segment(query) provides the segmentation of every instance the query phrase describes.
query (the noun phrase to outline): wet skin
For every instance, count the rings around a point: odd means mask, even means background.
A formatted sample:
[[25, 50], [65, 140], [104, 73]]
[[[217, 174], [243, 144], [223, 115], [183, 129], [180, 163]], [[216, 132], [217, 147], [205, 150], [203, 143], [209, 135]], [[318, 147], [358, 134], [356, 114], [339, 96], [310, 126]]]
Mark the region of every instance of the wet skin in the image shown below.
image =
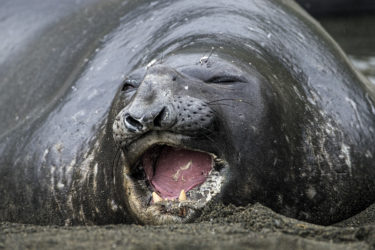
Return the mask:
[[[328, 224], [349, 217], [375, 201], [374, 143], [375, 139], [374, 90], [362, 76], [356, 73], [341, 50], [317, 23], [292, 2], [270, 1], [249, 2], [207, 1], [180, 1], [143, 2], [132, 3], [88, 1], [75, 8], [70, 6], [48, 19], [35, 19], [33, 33], [25, 33], [21, 43], [15, 43], [7, 35], [4, 44], [13, 48], [14, 54], [2, 53], [0, 72], [3, 82], [0, 99], [1, 104], [0, 181], [0, 220], [44, 224], [95, 224], [135, 222], [158, 223], [153, 215], [141, 216], [144, 211], [130, 204], [144, 203], [150, 195], [135, 197], [129, 194], [127, 172], [156, 138], [162, 144], [207, 152], [226, 162], [220, 173], [224, 180], [212, 201], [245, 205], [252, 202], [260, 202], [285, 215], [315, 223]], [[178, 119], [179, 113], [173, 102], [179, 95], [184, 101], [193, 100], [196, 108], [205, 104], [210, 119], [189, 125]], [[130, 127], [120, 133], [113, 130], [116, 118], [123, 124], [140, 125], [134, 121], [151, 111], [142, 132]], [[9, 4], [0, 12], [2, 16], [24, 9], [37, 17], [43, 8]], [[181, 222], [192, 220], [198, 213], [193, 213], [180, 216]], [[11, 18], [4, 18], [7, 29], [1, 29], [6, 34], [11, 28]], [[187, 109], [183, 116], [198, 117]], [[27, 25], [19, 20], [21, 28]]]
[[[220, 170], [226, 178], [223, 189], [218, 191], [220, 196], [228, 202], [240, 201], [246, 203], [251, 197], [243, 198], [238, 190], [234, 190], [230, 183], [237, 182], [238, 177], [233, 166], [245, 165], [245, 161], [249, 161], [261, 152], [263, 143], [259, 141], [257, 133], [265, 133], [261, 127], [265, 122], [268, 112], [262, 97], [266, 90], [265, 80], [253, 69], [247, 65], [236, 65], [230, 62], [227, 54], [227, 60], [212, 54], [206, 62], [198, 61], [199, 53], [190, 53], [187, 55], [181, 54], [168, 58], [164, 62], [139, 71], [134, 74], [130, 74], [116, 100], [119, 104], [117, 109], [118, 115], [114, 127], [115, 133], [114, 138], [122, 147], [130, 169], [134, 168], [135, 162], [146, 149], [158, 144], [165, 144], [210, 153], [223, 160], [229, 164], [229, 169]], [[193, 214], [181, 221], [188, 221], [197, 214]], [[144, 194], [145, 204], [149, 198], [150, 194]], [[246, 149], [245, 157], [239, 156]], [[174, 58], [179, 58], [177, 63], [173, 64]], [[249, 175], [248, 180], [255, 178]], [[142, 220], [153, 221], [152, 218]], [[243, 66], [248, 71], [243, 71]], [[233, 196], [230, 192], [237, 193]], [[137, 126], [143, 128], [138, 130]], [[183, 62], [182, 66], [178, 62]]]
[[[280, 87], [274, 84], [259, 73], [260, 69], [234, 58], [219, 49], [206, 61], [198, 60], [200, 53], [178, 54], [167, 58], [161, 63], [137, 71], [130, 75], [118, 97], [117, 116], [118, 124], [125, 127], [121, 130], [115, 130], [115, 140], [121, 144], [125, 157], [130, 159], [125, 168], [131, 170], [144, 151], [156, 144], [170, 145], [212, 153], [229, 164], [221, 174], [226, 178], [215, 199], [222, 202], [243, 205], [257, 201], [287, 215], [317, 223], [325, 223], [335, 221], [348, 211], [341, 213], [342, 204], [363, 201], [350, 199], [352, 193], [363, 192], [373, 197], [372, 191], [358, 186], [348, 192], [347, 187], [358, 182], [373, 183], [359, 166], [354, 168], [351, 164], [363, 160], [348, 154], [344, 137], [339, 125], [317, 109], [315, 102], [304, 97], [296, 88], [299, 83], [285, 75], [277, 79], [288, 83]], [[149, 187], [150, 192], [136, 192], [128, 197], [127, 205], [135, 218], [144, 223], [162, 223], [191, 221], [196, 215], [195, 210], [190, 216], [157, 220], [160, 216], [159, 211], [144, 215], [141, 210], [146, 209], [153, 188]], [[206, 104], [213, 114], [209, 124], [200, 121], [195, 109], [180, 113], [175, 107], [190, 103], [191, 97]], [[131, 126], [139, 125], [148, 129], [138, 131]], [[183, 126], [194, 121], [198, 121], [197, 126], [189, 127]], [[372, 173], [371, 163], [367, 162], [367, 172]], [[137, 199], [146, 206], [132, 205]], [[127, 125], [128, 116], [132, 117], [133, 123]], [[133, 185], [126, 190], [135, 190], [137, 185]], [[133, 174], [127, 172], [130, 179]], [[162, 203], [160, 207], [168, 206]]]

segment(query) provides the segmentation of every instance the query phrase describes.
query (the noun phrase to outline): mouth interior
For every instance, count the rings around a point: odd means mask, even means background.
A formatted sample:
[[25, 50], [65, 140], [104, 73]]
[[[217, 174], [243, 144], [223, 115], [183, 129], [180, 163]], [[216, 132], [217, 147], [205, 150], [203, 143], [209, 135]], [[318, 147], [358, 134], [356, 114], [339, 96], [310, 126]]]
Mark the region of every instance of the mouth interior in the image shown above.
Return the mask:
[[201, 152], [167, 146], [161, 146], [149, 149], [142, 157], [142, 162], [146, 177], [153, 188], [163, 199], [177, 199], [182, 189], [186, 192], [204, 183], [213, 167], [213, 160], [211, 155]]

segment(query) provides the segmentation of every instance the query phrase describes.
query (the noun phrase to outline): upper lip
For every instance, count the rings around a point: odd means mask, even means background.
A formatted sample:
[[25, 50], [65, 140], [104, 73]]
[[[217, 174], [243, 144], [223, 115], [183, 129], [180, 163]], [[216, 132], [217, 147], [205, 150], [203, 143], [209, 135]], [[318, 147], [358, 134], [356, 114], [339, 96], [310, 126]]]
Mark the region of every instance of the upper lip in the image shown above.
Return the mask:
[[193, 149], [181, 143], [182, 140], [192, 139], [190, 137], [180, 134], [164, 131], [163, 132], [159, 131], [149, 131], [141, 136], [136, 138], [122, 147], [123, 150], [126, 157], [127, 163], [129, 166], [133, 166], [146, 151], [151, 147], [157, 145], [167, 145], [176, 147], [177, 146], [181, 148]]

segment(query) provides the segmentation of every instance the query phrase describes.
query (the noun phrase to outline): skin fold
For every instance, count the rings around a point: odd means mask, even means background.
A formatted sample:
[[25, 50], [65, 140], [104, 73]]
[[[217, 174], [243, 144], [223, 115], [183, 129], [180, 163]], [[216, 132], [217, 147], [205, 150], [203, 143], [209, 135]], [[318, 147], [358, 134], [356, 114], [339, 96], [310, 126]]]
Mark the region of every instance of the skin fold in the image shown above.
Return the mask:
[[[0, 103], [1, 107], [0, 144], [0, 220], [40, 224], [89, 224], [128, 223], [136, 221], [140, 212], [130, 206], [130, 199], [125, 165], [130, 162], [153, 140], [211, 153], [228, 163], [223, 174], [225, 180], [213, 201], [242, 205], [259, 202], [284, 215], [319, 224], [330, 224], [355, 214], [375, 201], [375, 181], [374, 155], [375, 127], [374, 88], [355, 71], [340, 48], [318, 23], [292, 1], [194, 1], [188, 0], [148, 2], [84, 1], [78, 4], [68, 2], [59, 4], [56, 11], [40, 18], [50, 7], [47, 2], [34, 0], [30, 5], [22, 1], [6, 2], [0, 13], [0, 17], [4, 17], [2, 33], [5, 38], [1, 50], [14, 52], [0, 54]], [[123, 125], [126, 113], [139, 120], [141, 114], [150, 120], [144, 131], [135, 133], [123, 128], [117, 132], [112, 129], [117, 117]], [[198, 108], [204, 104], [212, 117], [204, 121], [190, 108], [180, 114], [195, 119], [190, 125], [178, 117], [177, 101], [179, 95], [186, 107], [189, 100]], [[14, 26], [25, 27], [27, 22], [13, 18], [21, 12], [30, 18], [31, 31], [6, 36]], [[161, 114], [161, 121], [155, 125], [157, 114]], [[131, 86], [124, 88], [127, 80], [131, 80]]]

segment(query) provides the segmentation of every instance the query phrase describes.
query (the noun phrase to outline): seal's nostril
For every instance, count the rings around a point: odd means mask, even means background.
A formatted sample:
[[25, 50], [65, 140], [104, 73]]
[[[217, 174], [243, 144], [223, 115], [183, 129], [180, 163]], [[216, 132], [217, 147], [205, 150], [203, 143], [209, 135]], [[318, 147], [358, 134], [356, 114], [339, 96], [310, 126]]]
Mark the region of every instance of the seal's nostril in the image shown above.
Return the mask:
[[166, 112], [167, 112], [165, 107], [162, 108], [162, 109], [156, 117], [155, 116], [154, 123], [154, 127], [161, 127], [161, 123], [163, 120], [164, 118], [165, 120]]
[[126, 114], [124, 119], [126, 128], [130, 131], [133, 132], [137, 132], [142, 130], [143, 129], [143, 125], [138, 121], [128, 114]]

